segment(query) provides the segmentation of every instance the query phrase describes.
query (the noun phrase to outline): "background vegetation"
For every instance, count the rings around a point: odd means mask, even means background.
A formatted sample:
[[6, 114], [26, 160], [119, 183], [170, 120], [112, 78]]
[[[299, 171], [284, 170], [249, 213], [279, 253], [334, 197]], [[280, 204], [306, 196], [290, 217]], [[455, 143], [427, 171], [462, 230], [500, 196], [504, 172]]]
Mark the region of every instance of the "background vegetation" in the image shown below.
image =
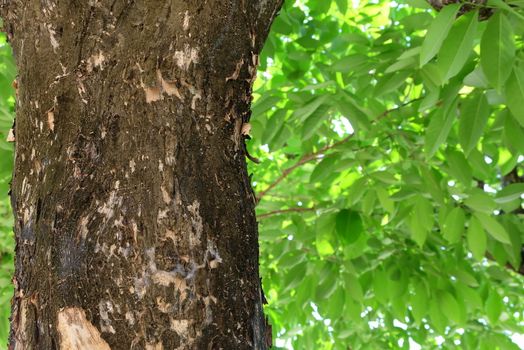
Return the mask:
[[11, 281], [11, 277], [14, 271], [13, 263], [14, 251], [14, 242], [12, 230], [13, 226], [9, 197], [8, 198], [9, 184], [11, 177], [13, 158], [13, 148], [12, 144], [7, 142], [8, 131], [12, 128], [14, 115], [14, 90], [12, 86], [13, 81], [16, 75], [16, 68], [13, 61], [11, 50], [7, 43], [4, 33], [0, 33], [0, 349], [6, 348], [9, 327], [10, 301], [13, 294], [13, 287]]
[[256, 192], [260, 198], [259, 209], [263, 283], [269, 304], [266, 309], [282, 348], [313, 349], [370, 349], [404, 348], [519, 349], [511, 340], [523, 333], [523, 275], [521, 255], [524, 231], [522, 206], [524, 145], [524, 14], [522, 1], [488, 1], [488, 9], [451, 4], [438, 13], [424, 1], [288, 1], [274, 25], [261, 62], [252, 119], [253, 129], [250, 150], [262, 163], [251, 167]]
[[[252, 155], [260, 159], [260, 164], [250, 164], [253, 184], [260, 201], [257, 207], [260, 229], [262, 279], [268, 303], [266, 307], [278, 348], [295, 349], [480, 349], [518, 349], [524, 341], [524, 292], [522, 258], [524, 235], [522, 198], [524, 191], [524, 2], [495, 0], [482, 7], [473, 3], [447, 5], [439, 13], [422, 0], [404, 1], [288, 0], [276, 21], [261, 59], [252, 119], [252, 138], [247, 142]], [[16, 72], [3, 36], [0, 42], [0, 343], [6, 344], [14, 244], [7, 195], [13, 149], [5, 140], [12, 123], [14, 101], [11, 82]]]

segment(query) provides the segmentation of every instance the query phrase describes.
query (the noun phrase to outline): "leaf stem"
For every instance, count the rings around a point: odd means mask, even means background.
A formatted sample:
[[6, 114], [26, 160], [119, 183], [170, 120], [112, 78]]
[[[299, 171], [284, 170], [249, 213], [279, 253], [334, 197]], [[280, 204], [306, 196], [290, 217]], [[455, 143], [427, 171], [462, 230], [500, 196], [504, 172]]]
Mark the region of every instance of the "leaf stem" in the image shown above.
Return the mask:
[[313, 207], [311, 208], [295, 207], [297, 208], [291, 208], [278, 210], [272, 211], [258, 215], [257, 218], [260, 219], [266, 218], [275, 215], [284, 214], [292, 212], [308, 212], [316, 210], [317, 209]]

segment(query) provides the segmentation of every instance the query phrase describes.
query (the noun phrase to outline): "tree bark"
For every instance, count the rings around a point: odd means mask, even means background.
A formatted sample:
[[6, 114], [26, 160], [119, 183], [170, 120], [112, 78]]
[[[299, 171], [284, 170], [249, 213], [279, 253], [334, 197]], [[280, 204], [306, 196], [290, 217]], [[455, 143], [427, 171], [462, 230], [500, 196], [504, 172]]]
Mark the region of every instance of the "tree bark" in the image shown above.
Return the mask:
[[12, 301], [10, 349], [265, 349], [270, 332], [264, 320], [258, 266], [258, 240], [253, 196], [246, 170], [244, 136], [250, 114], [251, 90], [260, 51], [282, 0], [141, 0], [11, 0], [2, 0], [1, 15], [19, 67], [17, 106], [15, 166], [11, 197], [15, 218], [16, 252], [15, 294]]

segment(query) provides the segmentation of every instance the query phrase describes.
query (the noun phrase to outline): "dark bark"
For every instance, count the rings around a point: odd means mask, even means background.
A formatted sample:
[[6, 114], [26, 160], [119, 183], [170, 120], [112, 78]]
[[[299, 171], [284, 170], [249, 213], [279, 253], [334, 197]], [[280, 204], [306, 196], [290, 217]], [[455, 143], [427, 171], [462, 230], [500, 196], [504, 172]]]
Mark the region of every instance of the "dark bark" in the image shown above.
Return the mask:
[[12, 185], [12, 203], [15, 217], [16, 255], [15, 293], [12, 310], [10, 349], [267, 349], [258, 270], [258, 247], [253, 195], [246, 171], [243, 126], [249, 121], [252, 84], [260, 50], [282, 0], [134, 1], [130, 0], [4, 0], [1, 12], [19, 69], [17, 106], [15, 170]]
[[444, 7], [448, 5], [459, 3], [463, 4], [458, 12], [458, 16], [462, 15], [473, 10], [478, 9], [479, 11], [479, 19], [484, 20], [488, 19], [494, 12], [493, 8], [487, 6], [487, 0], [433, 0], [428, 0], [428, 2], [435, 10], [440, 11]]

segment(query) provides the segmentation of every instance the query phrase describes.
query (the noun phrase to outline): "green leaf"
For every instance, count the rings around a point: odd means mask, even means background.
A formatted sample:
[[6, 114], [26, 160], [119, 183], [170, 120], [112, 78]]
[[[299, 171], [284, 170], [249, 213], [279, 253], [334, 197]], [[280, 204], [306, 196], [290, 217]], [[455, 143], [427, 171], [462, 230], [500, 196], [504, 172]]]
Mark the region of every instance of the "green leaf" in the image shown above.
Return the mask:
[[261, 142], [263, 144], [269, 144], [273, 138], [277, 135], [278, 132], [283, 126], [287, 111], [283, 109], [279, 109], [274, 113], [272, 115], [268, 120], [266, 124], [262, 135]]
[[367, 55], [361, 54], [356, 54], [349, 56], [345, 57], [335, 62], [332, 67], [334, 71], [345, 73], [359, 73], [364, 72], [365, 68], [369, 65], [369, 59]]
[[[504, 157], [500, 159], [499, 158], [500, 171], [501, 175], [505, 176], [509, 174], [517, 165], [519, 156], [511, 156], [509, 157]], [[502, 156], [505, 153], [509, 156], [509, 155], [510, 154], [503, 151]]]
[[357, 322], [361, 319], [362, 305], [348, 298], [346, 298], [345, 308], [344, 312], [351, 321]]
[[373, 173], [372, 174], [371, 172], [370, 177], [382, 182], [386, 184], [392, 185], [397, 183], [398, 181], [392, 173], [385, 171], [378, 171]]
[[472, 170], [468, 162], [462, 153], [454, 150], [447, 152], [447, 160], [449, 168], [449, 173], [464, 185], [468, 187], [471, 186], [472, 178]]
[[[344, 310], [344, 305], [346, 297], [346, 291], [340, 285], [336, 290], [331, 296], [328, 302], [327, 314], [330, 319], [339, 319], [342, 317]], [[309, 299], [306, 303], [309, 304]]]
[[331, 4], [332, 0], [327, 0], [325, 1], [315, 2], [309, 3], [312, 15], [317, 15], [317, 16], [323, 13], [327, 13], [329, 11]]
[[407, 71], [402, 71], [394, 74], [390, 74], [380, 78], [375, 88], [375, 96], [380, 96], [392, 92], [398, 88], [407, 81], [406, 80], [411, 73]]
[[463, 269], [458, 269], [453, 272], [458, 280], [472, 287], [477, 287], [480, 285], [479, 284], [475, 277], [467, 271]]
[[455, 243], [459, 241], [462, 235], [464, 229], [465, 219], [465, 215], [463, 209], [459, 207], [456, 207], [447, 215], [442, 228], [444, 238], [451, 243]]
[[295, 288], [301, 284], [305, 276], [307, 269], [307, 262], [303, 262], [288, 270], [285, 279], [285, 288], [281, 291], [284, 293], [291, 290]]
[[423, 112], [430, 108], [434, 107], [438, 100], [440, 92], [437, 88], [434, 90], [430, 91], [424, 98], [421, 102], [419, 108], [418, 107], [418, 112]]
[[473, 188], [472, 192], [464, 202], [467, 206], [477, 211], [489, 214], [493, 213], [496, 207], [496, 204], [493, 198], [483, 191], [477, 188]]
[[481, 41], [480, 63], [486, 77], [491, 84], [497, 91], [501, 91], [511, 71], [515, 57], [515, 47], [514, 36], [511, 24], [502, 11], [497, 11], [489, 20]]
[[330, 106], [325, 104], [323, 104], [313, 111], [305, 121], [303, 125], [302, 132], [302, 140], [306, 140], [313, 136], [319, 127], [321, 122], [328, 118]]
[[450, 31], [440, 50], [438, 58], [438, 63], [439, 70], [444, 81], [448, 80], [459, 73], [470, 56], [471, 56], [475, 38], [477, 33], [478, 19], [477, 21], [478, 11], [475, 10], [468, 13], [457, 20], [457, 21]]
[[514, 68], [512, 73], [509, 78], [506, 85], [506, 97], [507, 105], [513, 115], [520, 125], [524, 127], [524, 108], [522, 108], [522, 104], [524, 100], [524, 68], [521, 67], [523, 66], [519, 66]]
[[344, 244], [350, 244], [355, 242], [360, 236], [363, 233], [364, 229], [363, 223], [359, 213], [348, 209], [344, 209], [339, 211], [336, 217], [336, 232], [338, 236]]
[[411, 310], [416, 323], [419, 324], [421, 323], [422, 319], [427, 313], [427, 307], [429, 299], [428, 297], [426, 288], [423, 282], [419, 280], [417, 280], [414, 285], [414, 293], [411, 295], [410, 302], [412, 310]]
[[516, 11], [504, 1], [502, 0], [488, 0], [487, 4], [490, 8], [491, 7], [502, 9], [509, 12], [518, 17], [522, 20], [524, 20], [524, 16], [523, 16], [518, 12]]
[[293, 117], [295, 121], [296, 120], [304, 121], [310, 116], [327, 100], [328, 96], [329, 95], [322, 95], [316, 97], [305, 105], [297, 109], [293, 112], [292, 119]]
[[451, 293], [447, 292], [443, 292], [439, 294], [439, 302], [441, 306], [443, 314], [447, 317], [446, 318], [458, 324], [463, 323], [463, 319], [461, 310], [457, 301]]
[[473, 149], [470, 154], [467, 161], [471, 164], [473, 173], [475, 177], [480, 179], [489, 178], [492, 170], [488, 164], [486, 163], [484, 155], [476, 149]]
[[362, 287], [356, 275], [350, 273], [345, 275], [345, 287], [349, 294], [353, 300], [359, 302], [363, 302], [364, 298], [364, 294], [362, 288]]
[[461, 6], [460, 4], [453, 4], [444, 7], [437, 15], [431, 24], [425, 36], [424, 43], [423, 41], [420, 57], [420, 66], [424, 65], [432, 59], [439, 51], [444, 40], [448, 34], [455, 20], [457, 13]]
[[443, 314], [441, 305], [437, 298], [432, 298], [434, 299], [430, 299], [429, 308], [429, 315], [431, 319], [432, 323], [432, 325], [438, 333], [443, 334], [444, 334], [445, 328], [447, 324], [445, 317]]
[[272, 152], [277, 150], [284, 146], [287, 140], [288, 141], [291, 136], [291, 132], [290, 127], [286, 124], [284, 123], [277, 132], [274, 136], [269, 142], [268, 144], [269, 148]]
[[348, 2], [345, 0], [336, 0], [337, 7], [338, 7], [340, 12], [343, 14], [345, 14], [347, 12], [348, 6]]
[[515, 154], [520, 154], [524, 153], [524, 128], [520, 125], [517, 122], [513, 117], [508, 115], [505, 119], [504, 127], [503, 132], [503, 138], [507, 147]]
[[444, 195], [445, 193], [439, 181], [440, 179], [437, 174], [434, 170], [427, 167], [421, 165], [419, 169], [421, 178], [424, 186], [424, 190], [428, 193], [430, 193], [433, 200], [440, 204], [444, 203]]
[[522, 253], [522, 248], [524, 241], [521, 236], [521, 231], [517, 225], [515, 221], [510, 221], [511, 217], [506, 217], [504, 224], [507, 232], [509, 233], [511, 242], [511, 246], [505, 245], [504, 244], [504, 248], [508, 254], [509, 260], [515, 271], [519, 271], [522, 265], [523, 260]]
[[435, 90], [443, 84], [443, 80], [441, 76], [441, 72], [440, 72], [436, 63], [428, 63], [422, 68], [420, 72], [422, 77], [424, 81], [425, 86], [430, 90]]
[[413, 210], [411, 214], [410, 219], [411, 237], [421, 248], [424, 244], [430, 230], [432, 229], [434, 220], [433, 219], [433, 207], [429, 201], [425, 198], [419, 195], [415, 201]]
[[331, 214], [326, 214], [317, 218], [315, 227], [316, 233], [316, 240], [315, 244], [318, 254], [322, 257], [333, 255], [335, 251], [330, 241], [331, 241], [335, 227], [335, 216]]
[[427, 10], [431, 10], [432, 8], [428, 2], [423, 0], [406, 0], [405, 3], [415, 8], [419, 8]]
[[485, 310], [487, 315], [489, 319], [492, 324], [496, 324], [498, 322], [502, 312], [503, 306], [502, 298], [500, 296], [493, 288], [490, 292], [485, 304]]
[[337, 161], [339, 161], [339, 156], [328, 156], [323, 159], [316, 165], [313, 171], [310, 176], [310, 182], [313, 183], [323, 180], [332, 174], [337, 165]]
[[375, 295], [376, 299], [377, 299], [383, 304], [387, 304], [389, 299], [388, 286], [388, 279], [386, 273], [382, 270], [378, 270], [374, 272], [373, 281], [373, 288]]
[[336, 105], [341, 114], [348, 118], [352, 125], [356, 129], [361, 128], [364, 130], [368, 130], [370, 127], [370, 123], [368, 114], [366, 112], [357, 102], [351, 95], [344, 91], [340, 91], [338, 94], [339, 99], [336, 101]]
[[376, 207], [375, 205], [377, 198], [375, 191], [368, 191], [364, 197], [363, 198], [361, 202], [362, 213], [366, 216], [369, 216], [374, 211]]
[[468, 99], [465, 101], [460, 113], [459, 126], [459, 140], [466, 156], [468, 156], [472, 149], [476, 146], [478, 141], [482, 135], [490, 113], [490, 108], [484, 95], [482, 94], [477, 94], [474, 98]]
[[413, 47], [415, 48], [411, 48], [403, 52], [397, 59], [398, 60], [402, 60], [407, 58], [411, 58], [419, 56], [421, 51], [421, 47]]
[[392, 73], [397, 71], [415, 67], [416, 63], [417, 62], [415, 57], [408, 57], [408, 58], [396, 60], [398, 61], [396, 62], [390, 66], [385, 70], [385, 73]]
[[431, 158], [436, 152], [442, 143], [446, 141], [456, 116], [456, 108], [458, 101], [456, 100], [447, 108], [439, 108], [432, 116], [426, 132], [424, 145], [426, 157]]
[[408, 288], [408, 281], [406, 272], [400, 267], [396, 266], [392, 266], [388, 272], [389, 276], [388, 287], [389, 285], [388, 292], [391, 300], [401, 297], [407, 292]]
[[479, 220], [475, 217], [471, 217], [469, 222], [469, 226], [467, 232], [467, 236], [468, 248], [472, 253], [474, 258], [478, 261], [480, 261], [484, 258], [487, 244], [487, 238], [485, 233]]
[[496, 194], [495, 202], [502, 204], [510, 202], [516, 199], [520, 199], [524, 193], [524, 183], [513, 183], [505, 187], [500, 191]]
[[501, 243], [510, 244], [510, 239], [508, 234], [505, 229], [496, 219], [489, 215], [482, 213], [475, 213], [476, 218], [480, 221], [485, 230], [495, 239], [501, 242]]
[[330, 297], [337, 290], [338, 286], [338, 274], [333, 271], [329, 271], [328, 275], [321, 284], [317, 287], [316, 294], [316, 298], [319, 299], [326, 299]]
[[385, 188], [381, 187], [377, 187], [376, 190], [377, 196], [381, 205], [384, 209], [390, 213], [394, 213], [393, 212], [395, 208], [395, 205], [389, 194]]
[[279, 267], [286, 269], [289, 269], [304, 261], [306, 257], [305, 253], [299, 250], [291, 250], [293, 251], [289, 251], [279, 258], [278, 263]]
[[317, 236], [316, 244], [316, 248], [319, 255], [322, 257], [333, 255], [335, 251], [333, 247], [329, 241], [323, 237], [321, 237]]
[[274, 107], [281, 99], [279, 96], [272, 95], [268, 94], [269, 95], [265, 95], [254, 102], [252, 109], [252, 113], [253, 117], [255, 117], [269, 110]]
[[477, 291], [478, 289], [469, 287], [465, 284], [457, 281], [456, 285], [456, 289], [458, 296], [461, 300], [464, 300], [471, 310], [483, 309], [483, 304], [482, 300]]
[[368, 179], [367, 177], [359, 177], [350, 187], [348, 191], [348, 201], [349, 205], [354, 205], [358, 203], [368, 188], [367, 189]]
[[477, 67], [470, 73], [464, 78], [463, 82], [465, 85], [480, 88], [486, 89], [488, 86], [488, 82], [481, 68], [482, 67]]
[[411, 238], [417, 243], [419, 247], [423, 246], [427, 238], [429, 232], [422, 226], [423, 218], [418, 217], [415, 213], [412, 213], [409, 219], [410, 219], [409, 222], [411, 234]]

